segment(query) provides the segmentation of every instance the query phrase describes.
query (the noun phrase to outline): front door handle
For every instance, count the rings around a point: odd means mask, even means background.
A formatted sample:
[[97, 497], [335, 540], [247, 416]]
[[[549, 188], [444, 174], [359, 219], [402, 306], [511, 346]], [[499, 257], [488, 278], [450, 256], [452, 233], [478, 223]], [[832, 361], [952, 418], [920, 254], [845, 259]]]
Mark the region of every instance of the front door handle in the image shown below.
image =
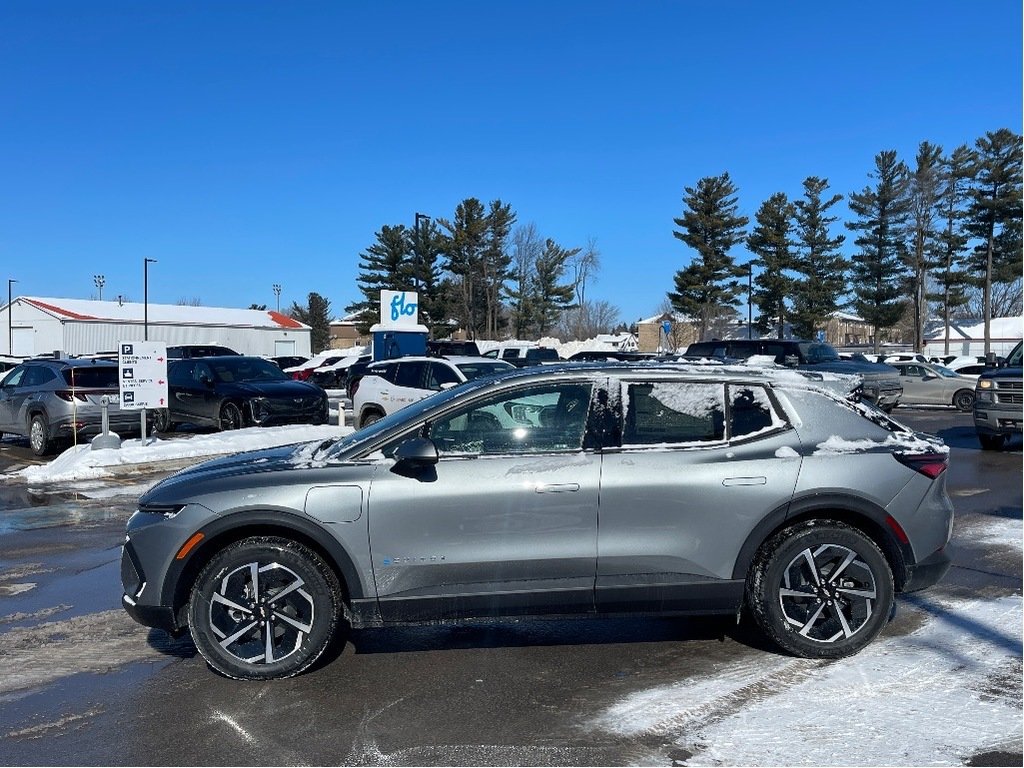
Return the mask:
[[577, 492], [581, 489], [579, 483], [566, 483], [562, 484], [537, 484], [534, 490], [538, 493], [554, 493]]

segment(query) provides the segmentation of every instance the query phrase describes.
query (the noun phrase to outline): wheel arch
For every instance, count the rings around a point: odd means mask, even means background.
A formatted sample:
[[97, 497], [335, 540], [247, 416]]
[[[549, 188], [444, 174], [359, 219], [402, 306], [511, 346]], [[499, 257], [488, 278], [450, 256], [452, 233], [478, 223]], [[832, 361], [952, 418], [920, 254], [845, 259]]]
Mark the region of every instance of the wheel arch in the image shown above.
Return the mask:
[[757, 552], [765, 542], [781, 530], [811, 520], [832, 520], [844, 523], [860, 531], [871, 539], [880, 549], [888, 562], [893, 575], [896, 592], [901, 591], [909, 576], [908, 565], [914, 561], [909, 544], [902, 543], [891, 526], [895, 523], [884, 509], [866, 500], [855, 497], [833, 494], [794, 500], [788, 505], [778, 508], [765, 517], [748, 536], [741, 548], [734, 567], [733, 579], [745, 579]]
[[367, 403], [362, 406], [355, 423], [361, 428], [363, 420], [368, 414], [375, 414], [380, 418], [384, 418], [386, 415], [384, 408], [375, 403]]
[[[317, 553], [334, 572], [342, 589], [342, 598], [346, 606], [350, 606], [352, 600], [364, 597], [366, 591], [351, 556], [339, 542], [312, 522], [300, 517], [273, 511], [261, 512], [245, 511], [244, 522], [235, 521], [233, 514], [220, 518], [203, 527], [200, 531], [204, 534], [202, 541], [164, 582], [162, 604], [172, 606], [176, 628], [187, 626], [188, 602], [196, 579], [205, 565], [223, 548], [238, 541], [255, 536], [276, 536], [297, 541]], [[172, 561], [173, 568], [178, 561]]]

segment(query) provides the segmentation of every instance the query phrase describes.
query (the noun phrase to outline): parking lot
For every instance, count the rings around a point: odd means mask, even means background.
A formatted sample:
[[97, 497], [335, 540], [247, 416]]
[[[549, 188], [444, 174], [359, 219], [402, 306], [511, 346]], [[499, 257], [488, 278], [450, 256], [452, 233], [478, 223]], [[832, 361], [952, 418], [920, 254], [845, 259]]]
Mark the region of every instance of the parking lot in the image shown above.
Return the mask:
[[[245, 684], [217, 676], [206, 667], [187, 635], [177, 640], [134, 624], [120, 608], [119, 559], [124, 526], [139, 493], [162, 474], [128, 475], [117, 480], [38, 488], [5, 480], [0, 501], [0, 764], [178, 765], [293, 764], [455, 765], [786, 764], [1021, 764], [1021, 442], [1002, 452], [980, 451], [969, 416], [949, 409], [900, 409], [894, 415], [917, 429], [940, 435], [953, 450], [947, 485], [956, 508], [954, 568], [937, 588], [900, 598], [896, 615], [879, 640], [856, 657], [833, 662], [791, 659], [766, 648], [730, 621], [651, 618], [580, 621], [518, 621], [364, 630], [352, 634], [338, 658], [293, 680]], [[0, 443], [0, 472], [34, 461], [26, 447], [15, 441]]]

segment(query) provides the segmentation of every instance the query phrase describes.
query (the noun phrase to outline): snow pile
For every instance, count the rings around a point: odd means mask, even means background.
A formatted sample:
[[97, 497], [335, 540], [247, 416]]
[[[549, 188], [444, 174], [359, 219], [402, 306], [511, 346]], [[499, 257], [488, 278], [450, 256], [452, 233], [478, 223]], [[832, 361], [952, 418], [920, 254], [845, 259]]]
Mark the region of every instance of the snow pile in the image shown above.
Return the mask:
[[88, 480], [113, 476], [113, 468], [215, 456], [291, 444], [332, 439], [353, 432], [352, 428], [333, 425], [292, 425], [276, 427], [255, 427], [206, 435], [195, 435], [187, 439], [150, 439], [145, 446], [137, 439], [123, 441], [121, 449], [92, 450], [91, 445], [83, 444], [69, 448], [48, 464], [29, 467], [7, 474], [6, 478], [19, 479], [36, 484]]
[[[677, 683], [631, 694], [611, 707], [594, 724], [602, 730], [643, 741], [648, 736], [673, 739], [675, 744], [694, 754], [690, 765], [892, 765], [961, 764], [962, 758], [983, 750], [1002, 747], [1008, 734], [1020, 733], [1021, 596], [1017, 595], [991, 600], [952, 600], [936, 602], [914, 597], [929, 617], [920, 629], [905, 637], [881, 637], [855, 657], [832, 662], [791, 659], [762, 655], [744, 658], [711, 677]], [[658, 755], [639, 764], [656, 764]]]
[[923, 439], [917, 435], [910, 433], [896, 433], [888, 435], [884, 441], [877, 441], [868, 439], [850, 440], [834, 435], [816, 446], [815, 456], [841, 455], [866, 452], [878, 449], [919, 452], [949, 453], [949, 447], [938, 442]]

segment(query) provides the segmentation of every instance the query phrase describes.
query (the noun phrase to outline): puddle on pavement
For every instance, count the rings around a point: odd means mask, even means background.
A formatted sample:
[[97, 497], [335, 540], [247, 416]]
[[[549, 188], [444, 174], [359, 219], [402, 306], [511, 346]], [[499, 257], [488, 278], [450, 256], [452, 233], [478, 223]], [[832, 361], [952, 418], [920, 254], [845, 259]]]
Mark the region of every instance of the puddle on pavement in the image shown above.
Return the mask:
[[55, 491], [9, 486], [0, 488], [0, 535], [29, 530], [96, 523], [125, 518], [125, 509], [134, 506], [136, 499], [149, 487], [150, 483], [112, 486], [108, 483], [90, 485]]

